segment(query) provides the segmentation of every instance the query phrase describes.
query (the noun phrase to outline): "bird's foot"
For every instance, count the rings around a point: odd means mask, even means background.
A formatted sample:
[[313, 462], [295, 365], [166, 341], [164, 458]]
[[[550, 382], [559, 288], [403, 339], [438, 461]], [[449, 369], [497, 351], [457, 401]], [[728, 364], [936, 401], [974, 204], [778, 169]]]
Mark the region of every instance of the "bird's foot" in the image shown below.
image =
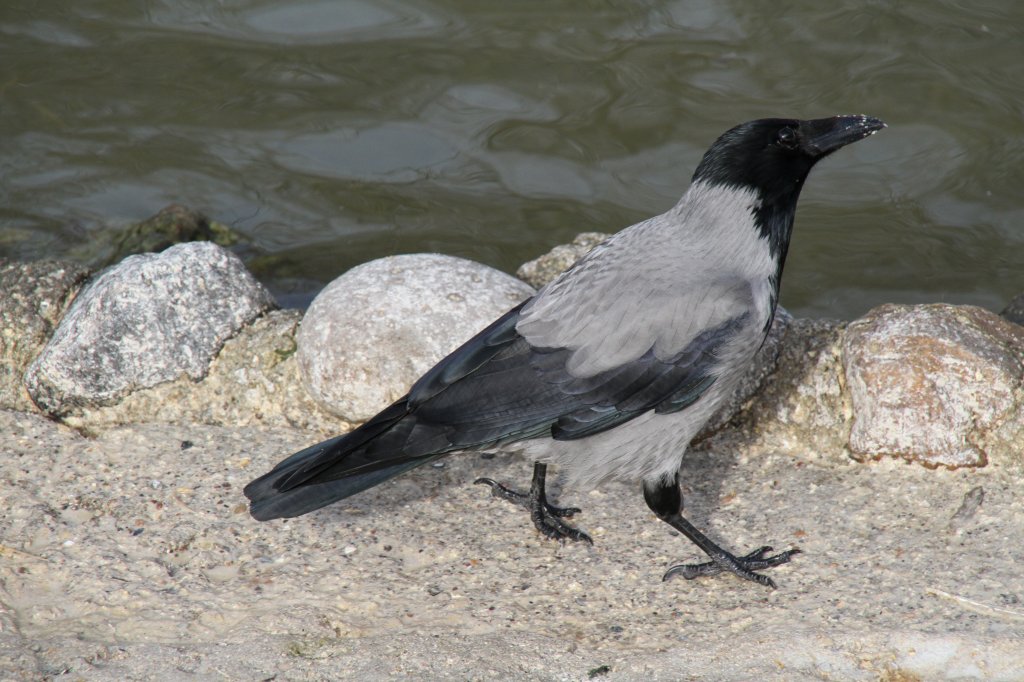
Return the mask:
[[489, 478], [478, 478], [473, 482], [477, 484], [485, 484], [491, 487], [492, 495], [528, 509], [535, 527], [546, 537], [560, 541], [564, 540], [583, 541], [593, 545], [592, 540], [588, 534], [561, 521], [581, 512], [580, 508], [570, 507], [558, 507], [548, 503], [544, 489], [545, 467], [539, 464], [535, 466], [534, 479], [529, 493], [519, 493]]
[[772, 579], [754, 571], [782, 565], [789, 562], [794, 555], [801, 553], [800, 549], [796, 548], [771, 556], [765, 556], [774, 549], [769, 546], [763, 546], [741, 557], [737, 557], [723, 550], [712, 554], [712, 561], [698, 564], [680, 564], [670, 567], [663, 577], [663, 581], [679, 575], [688, 580], [703, 576], [715, 575], [726, 571], [773, 589], [777, 586]]
[[[513, 490], [490, 478], [483, 477], [475, 479], [474, 484], [485, 484], [490, 486], [494, 497], [506, 500], [527, 509], [531, 509], [532, 499], [530, 495]], [[545, 508], [550, 515], [560, 518], [569, 518], [576, 514], [581, 512], [581, 508], [571, 507], [558, 507], [545, 502]]]
[[562, 521], [558, 513], [566, 510], [543, 503], [542, 505], [531, 508], [531, 519], [538, 530], [548, 538], [561, 541], [565, 540], [582, 541], [592, 545], [593, 541], [589, 535], [575, 527], [569, 525]]

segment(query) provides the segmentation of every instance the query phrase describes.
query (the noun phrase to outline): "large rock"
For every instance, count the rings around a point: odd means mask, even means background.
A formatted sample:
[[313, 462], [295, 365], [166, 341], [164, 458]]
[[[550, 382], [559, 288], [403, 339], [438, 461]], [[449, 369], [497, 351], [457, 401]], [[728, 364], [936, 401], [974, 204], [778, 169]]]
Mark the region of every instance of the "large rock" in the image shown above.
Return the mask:
[[196, 242], [172, 247], [161, 253], [132, 256], [104, 271], [83, 288], [39, 357], [32, 363], [26, 375], [26, 385], [33, 400], [41, 409], [58, 416], [67, 414], [76, 407], [110, 404], [135, 390], [154, 386], [185, 374], [195, 381], [205, 376], [211, 360], [226, 340], [275, 304], [270, 293], [254, 279], [237, 257], [212, 243]]
[[848, 439], [851, 409], [843, 377], [841, 345], [846, 324], [830, 320], [797, 319], [788, 324], [778, 345], [779, 351], [775, 372], [768, 377], [745, 417], [745, 432], [763, 447], [797, 454], [803, 459], [847, 460], [845, 446]]
[[111, 406], [80, 406], [75, 413], [64, 417], [64, 422], [72, 426], [93, 430], [124, 424], [149, 422], [235, 426], [288, 426], [334, 434], [349, 430], [351, 425], [324, 411], [304, 389], [296, 355], [296, 334], [302, 314], [296, 310], [277, 310], [263, 315], [226, 342], [211, 363], [207, 376], [198, 384], [186, 375], [150, 388], [133, 391]]
[[853, 406], [853, 420], [848, 449], [857, 460], [891, 454], [932, 466], [984, 466], [988, 460], [984, 440], [989, 432], [1010, 419], [1020, 419], [1019, 403], [1024, 369], [1024, 329], [978, 307], [936, 304], [915, 306], [883, 305], [850, 324], [843, 344], [845, 375]]
[[435, 254], [416, 254], [384, 258], [358, 266], [333, 281], [315, 299], [305, 315], [297, 337], [299, 360], [307, 390], [325, 409], [351, 422], [364, 421], [407, 392], [413, 382], [450, 352], [534, 291], [528, 285], [495, 269], [463, 259]]
[[32, 405], [23, 383], [25, 371], [46, 344], [69, 303], [74, 297], [89, 272], [80, 265], [58, 261], [16, 262], [0, 259], [0, 408], [31, 410]]

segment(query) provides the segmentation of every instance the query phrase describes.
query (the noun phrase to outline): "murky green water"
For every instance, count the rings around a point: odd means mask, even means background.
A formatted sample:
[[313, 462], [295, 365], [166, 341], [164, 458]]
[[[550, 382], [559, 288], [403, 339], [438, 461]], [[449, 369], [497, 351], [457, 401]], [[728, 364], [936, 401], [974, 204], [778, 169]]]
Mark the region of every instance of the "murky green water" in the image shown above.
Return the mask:
[[769, 115], [817, 116], [857, 111], [883, 117], [891, 128], [827, 160], [815, 170], [803, 197], [782, 302], [797, 314], [852, 317], [883, 301], [968, 301], [998, 310], [1024, 283], [1024, 2], [900, 2], [513, 2], [382, 0], [135, 0], [3, 0], [0, 11], [0, 257], [60, 257], [87, 243], [99, 228], [144, 219], [171, 201], [193, 206], [240, 231], [270, 257], [251, 262], [277, 293], [309, 293], [355, 264], [387, 254], [432, 250], [477, 259], [508, 271], [583, 230], [613, 231], [674, 204], [705, 147], [724, 129], [746, 119]]

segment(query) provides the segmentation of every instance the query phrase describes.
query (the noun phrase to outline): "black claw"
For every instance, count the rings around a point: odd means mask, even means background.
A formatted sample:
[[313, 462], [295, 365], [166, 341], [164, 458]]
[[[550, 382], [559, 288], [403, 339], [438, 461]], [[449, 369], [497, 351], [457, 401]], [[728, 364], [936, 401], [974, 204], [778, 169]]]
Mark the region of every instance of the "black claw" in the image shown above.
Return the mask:
[[503, 499], [525, 506], [525, 502], [528, 498], [526, 495], [510, 489], [494, 480], [486, 477], [480, 477], [475, 480], [473, 484], [485, 484], [491, 487], [492, 496]]
[[754, 571], [778, 566], [789, 562], [794, 555], [801, 553], [800, 549], [796, 548], [768, 557], [764, 556], [773, 550], [771, 546], [764, 546], [741, 557], [736, 557], [724, 551], [719, 555], [715, 556], [712, 561], [699, 564], [681, 564], [670, 567], [663, 577], [663, 582], [677, 575], [689, 580], [704, 576], [716, 575], [723, 572], [730, 572], [742, 578], [756, 582], [770, 588], [775, 589], [776, 585], [770, 577], [756, 573]]
[[559, 519], [571, 517], [582, 511], [577, 507], [558, 507], [547, 503], [544, 489], [546, 472], [546, 465], [536, 464], [530, 492], [525, 494], [513, 490], [489, 478], [482, 477], [475, 480], [474, 484], [485, 484], [490, 486], [492, 495], [528, 509], [535, 527], [546, 537], [561, 541], [567, 540], [580, 541], [594, 544], [590, 536], [576, 528], [564, 523]]
[[559, 507], [548, 504], [547, 507], [549, 512], [553, 515], [559, 518], [570, 518], [582, 511], [580, 508], [572, 507]]
[[[491, 487], [492, 495], [497, 498], [506, 500], [513, 503], [526, 508], [531, 508], [531, 498], [529, 494], [525, 494], [511, 489], [492, 479], [484, 477], [475, 479], [474, 484], [485, 484]], [[576, 514], [581, 513], [582, 509], [574, 507], [558, 507], [545, 502], [548, 513], [555, 517], [564, 518], [569, 518]]]
[[559, 541], [571, 540], [574, 541], [582, 541], [592, 545], [593, 543], [592, 538], [584, 532], [578, 529], [563, 523], [559, 518], [543, 513], [536, 515], [530, 514], [536, 528], [546, 537]]

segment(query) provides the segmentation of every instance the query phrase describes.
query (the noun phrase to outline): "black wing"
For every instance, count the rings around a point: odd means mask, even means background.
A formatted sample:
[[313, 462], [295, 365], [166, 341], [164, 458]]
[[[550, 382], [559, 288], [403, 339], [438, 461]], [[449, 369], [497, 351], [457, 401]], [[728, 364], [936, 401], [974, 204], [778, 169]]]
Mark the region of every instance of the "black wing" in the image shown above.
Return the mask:
[[565, 369], [571, 350], [533, 347], [515, 331], [518, 307], [445, 359], [413, 385], [407, 400], [418, 419], [445, 426], [453, 446], [464, 448], [545, 435], [564, 440], [587, 437], [616, 426], [651, 409], [663, 414], [683, 409], [697, 400], [716, 378], [713, 373], [718, 349], [738, 331], [747, 315], [739, 316], [697, 335], [682, 351], [666, 359], [658, 359], [652, 349], [633, 361], [586, 378], [575, 377]]

